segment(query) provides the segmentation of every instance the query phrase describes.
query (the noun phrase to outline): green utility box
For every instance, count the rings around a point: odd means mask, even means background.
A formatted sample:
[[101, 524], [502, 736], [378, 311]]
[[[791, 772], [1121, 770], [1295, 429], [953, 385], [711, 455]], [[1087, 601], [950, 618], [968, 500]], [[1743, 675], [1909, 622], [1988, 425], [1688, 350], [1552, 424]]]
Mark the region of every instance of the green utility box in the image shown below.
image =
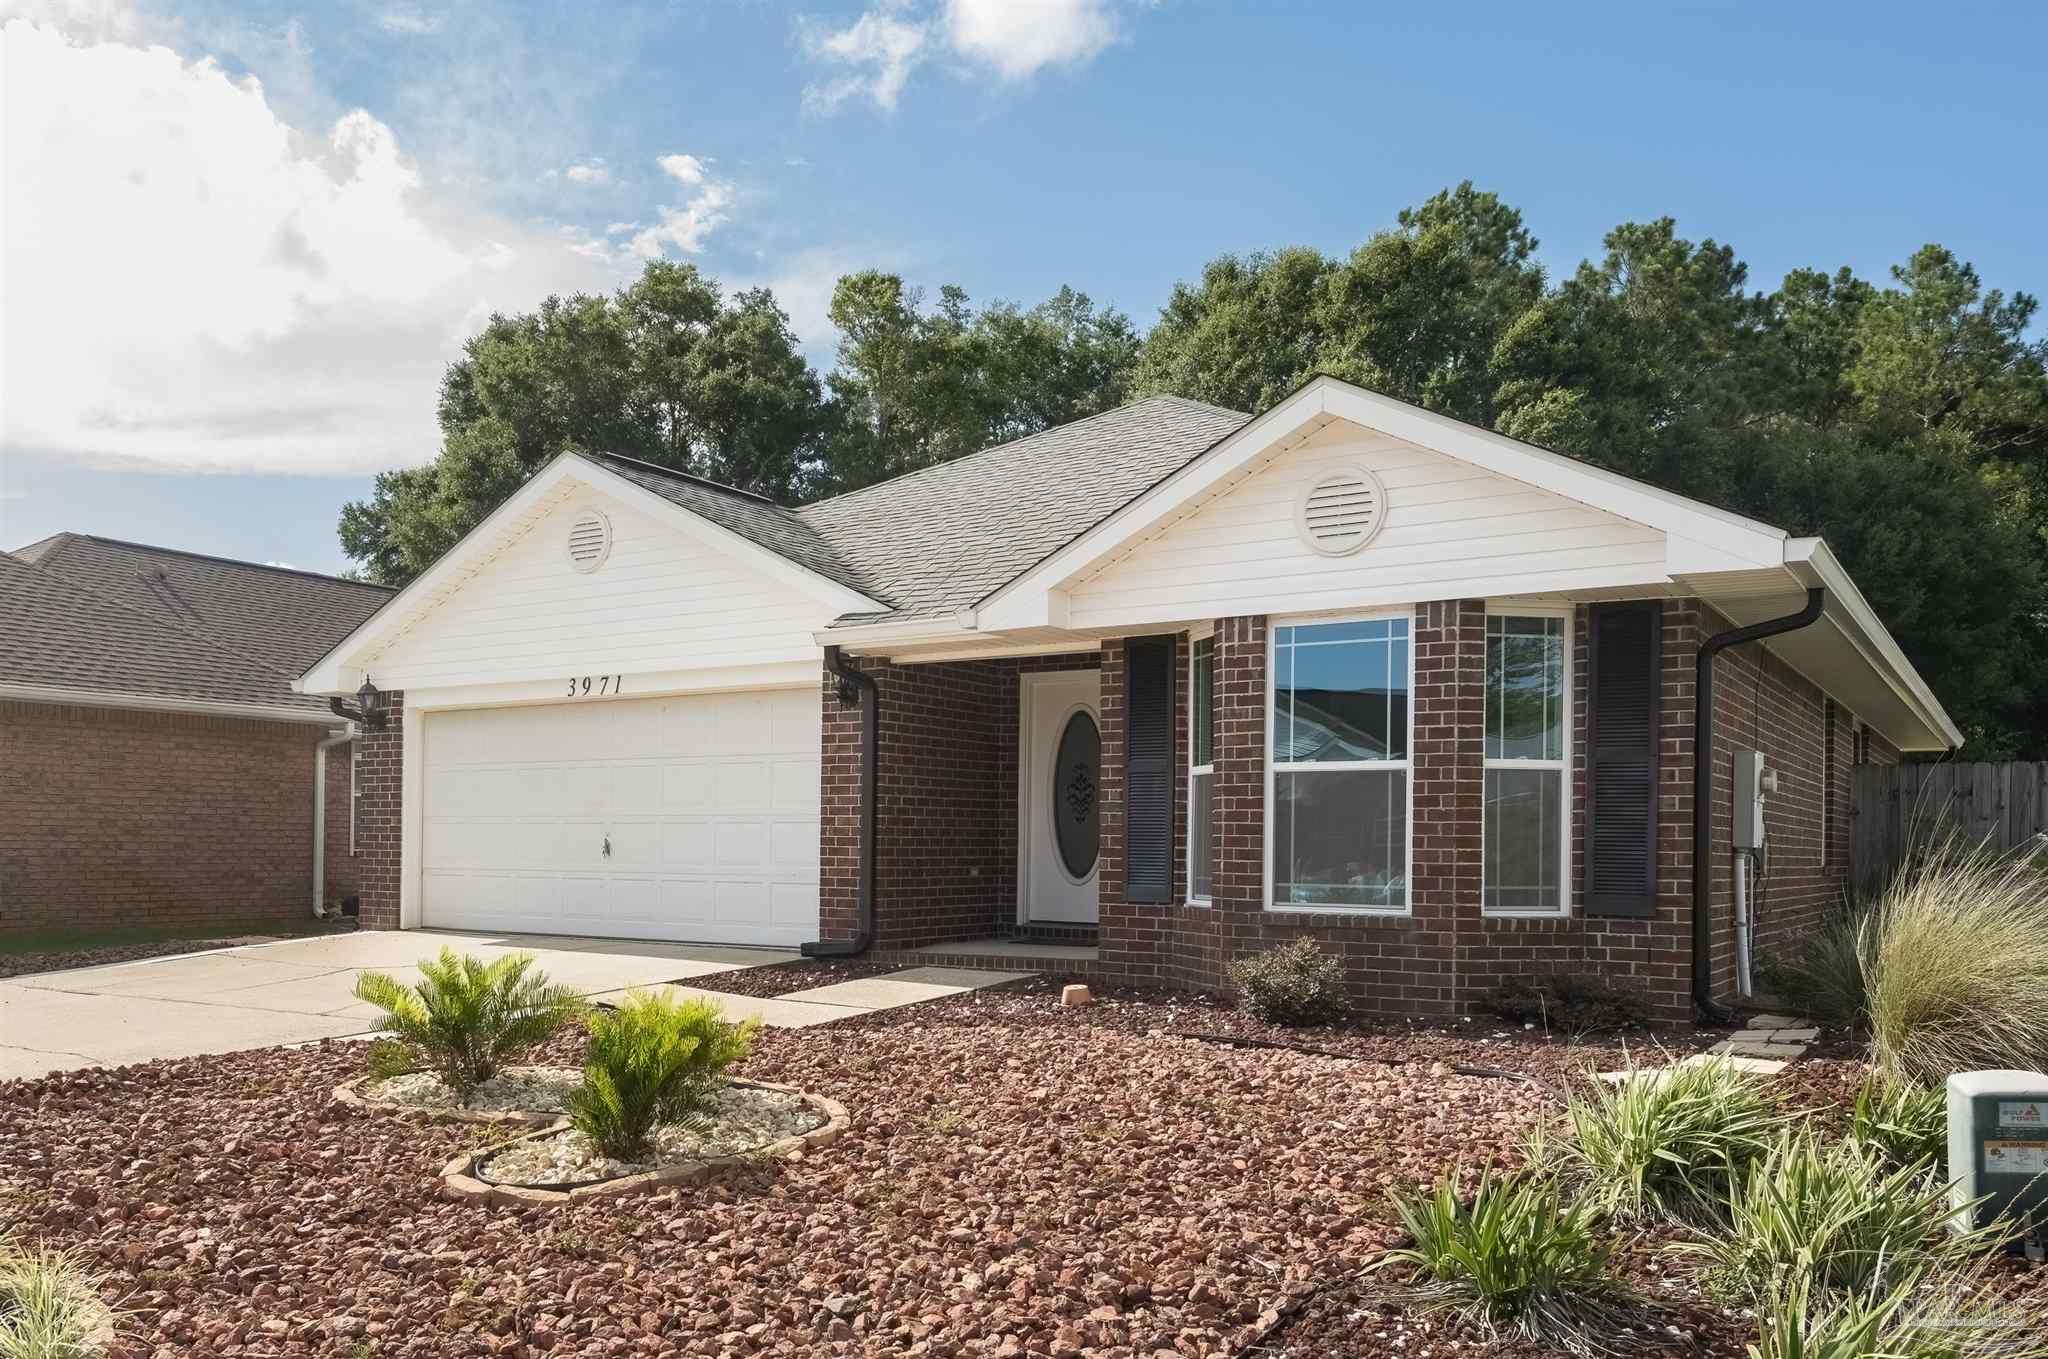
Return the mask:
[[2034, 1235], [2048, 1230], [2048, 1075], [2030, 1071], [1992, 1070], [1953, 1074], [1947, 1082], [1948, 1163], [1956, 1230], [1967, 1230], [2007, 1215]]

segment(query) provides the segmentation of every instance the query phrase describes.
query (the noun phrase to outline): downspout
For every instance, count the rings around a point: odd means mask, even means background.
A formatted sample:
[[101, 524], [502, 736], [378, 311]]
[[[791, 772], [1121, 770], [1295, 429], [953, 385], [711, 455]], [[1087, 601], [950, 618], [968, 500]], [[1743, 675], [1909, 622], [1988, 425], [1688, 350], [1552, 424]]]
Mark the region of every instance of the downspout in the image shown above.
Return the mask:
[[879, 695], [875, 678], [849, 666], [837, 644], [824, 648], [825, 667], [838, 679], [837, 694], [842, 705], [860, 704], [861, 712], [860, 826], [856, 932], [852, 939], [819, 940], [802, 943], [800, 953], [806, 957], [837, 958], [857, 956], [867, 951], [873, 942], [876, 887], [876, 830], [877, 822]]
[[327, 760], [327, 753], [330, 749], [355, 740], [355, 727], [351, 724], [316, 744], [313, 798], [312, 914], [315, 919], [326, 919], [324, 906]]
[[1713, 1022], [1727, 1017], [1712, 1001], [1711, 859], [1712, 855], [1713, 695], [1714, 660], [1721, 651], [1733, 646], [1802, 629], [1819, 619], [1827, 596], [1823, 588], [1809, 587], [1805, 607], [1794, 613], [1723, 632], [1701, 642], [1696, 661], [1694, 738], [1691, 958], [1691, 993], [1696, 1013]]

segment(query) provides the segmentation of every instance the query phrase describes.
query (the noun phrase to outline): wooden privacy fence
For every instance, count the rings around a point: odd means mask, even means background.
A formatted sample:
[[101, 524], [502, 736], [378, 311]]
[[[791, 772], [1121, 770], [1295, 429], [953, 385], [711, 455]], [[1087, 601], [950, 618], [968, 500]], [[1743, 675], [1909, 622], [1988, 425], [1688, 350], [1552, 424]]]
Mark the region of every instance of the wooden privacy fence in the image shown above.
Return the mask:
[[2000, 851], [2022, 848], [2048, 830], [2048, 762], [1946, 763], [1889, 766], [1859, 765], [1852, 770], [1854, 809], [1851, 852], [1854, 880], [1865, 888], [1883, 882], [1912, 848], [1933, 834], [1952, 830], [1971, 842], [1983, 842]]

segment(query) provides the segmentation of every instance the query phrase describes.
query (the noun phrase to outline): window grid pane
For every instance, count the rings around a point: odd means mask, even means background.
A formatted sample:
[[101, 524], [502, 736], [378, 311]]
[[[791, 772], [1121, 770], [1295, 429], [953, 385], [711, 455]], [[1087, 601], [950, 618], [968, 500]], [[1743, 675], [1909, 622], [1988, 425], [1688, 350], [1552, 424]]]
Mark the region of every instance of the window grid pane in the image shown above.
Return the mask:
[[1210, 898], [1212, 887], [1211, 855], [1212, 831], [1212, 775], [1204, 773], [1191, 776], [1189, 810], [1190, 868], [1190, 895], [1199, 898]]
[[1493, 911], [1559, 913], [1563, 902], [1561, 841], [1564, 811], [1563, 770], [1521, 769], [1508, 766], [1485, 770], [1484, 907]]
[[1192, 677], [1190, 697], [1192, 717], [1191, 764], [1206, 767], [1213, 762], [1213, 643], [1209, 638], [1195, 641], [1192, 650]]
[[1273, 759], [1279, 765], [1371, 761], [1405, 761], [1408, 755], [1409, 697], [1409, 630], [1406, 618], [1356, 623], [1280, 627], [1275, 633]]
[[1563, 759], [1565, 667], [1564, 622], [1561, 618], [1490, 615], [1487, 624], [1486, 717], [1485, 752], [1487, 759]]
[[1407, 903], [1407, 771], [1397, 770], [1296, 771], [1276, 775], [1275, 856], [1274, 900], [1278, 905], [1401, 908]]

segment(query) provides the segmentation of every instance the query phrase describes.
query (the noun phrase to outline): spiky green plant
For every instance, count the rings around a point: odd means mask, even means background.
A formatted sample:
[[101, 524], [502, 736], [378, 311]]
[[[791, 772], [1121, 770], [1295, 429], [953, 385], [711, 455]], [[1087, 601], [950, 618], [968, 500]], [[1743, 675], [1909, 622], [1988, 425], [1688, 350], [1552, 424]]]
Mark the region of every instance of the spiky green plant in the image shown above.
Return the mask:
[[355, 997], [386, 1012], [374, 1027], [406, 1045], [420, 1067], [435, 1072], [465, 1104], [476, 1086], [492, 1078], [515, 1057], [558, 1033], [588, 1009], [584, 999], [572, 988], [550, 983], [529, 954], [510, 954], [489, 962], [444, 947], [436, 960], [420, 962], [421, 981], [410, 986], [383, 972], [365, 972], [356, 980]]
[[1947, 1133], [1946, 1091], [1942, 1088], [1922, 1086], [1872, 1073], [1859, 1088], [1852, 1111], [1849, 1136], [1882, 1165], [1898, 1168], [1918, 1165], [1938, 1174], [1945, 1173]]
[[1783, 959], [1767, 962], [1763, 970], [1769, 984], [1816, 1018], [1834, 1024], [1862, 1026], [1868, 1017], [1867, 980], [1876, 933], [1865, 928], [1868, 908], [1843, 907], [1796, 941]]
[[1490, 1169], [1482, 1174], [1469, 1203], [1459, 1197], [1459, 1173], [1450, 1170], [1431, 1188], [1414, 1192], [1390, 1191], [1389, 1200], [1414, 1243], [1384, 1255], [1371, 1269], [1412, 1265], [1420, 1279], [1418, 1286], [1380, 1295], [1388, 1300], [1430, 1309], [1457, 1309], [1497, 1335], [1504, 1330], [1581, 1354], [1608, 1351], [1624, 1341], [1645, 1320], [1645, 1303], [1611, 1275], [1612, 1250], [1604, 1215], [1591, 1200], [1567, 1190], [1551, 1177], [1524, 1172], [1497, 1177]]
[[1815, 1290], [1878, 1295], [1937, 1271], [1955, 1270], [2005, 1237], [2003, 1227], [1956, 1235], [1947, 1230], [1951, 1210], [1947, 1186], [1930, 1175], [1924, 1161], [1892, 1168], [1881, 1164], [1858, 1142], [1824, 1142], [1810, 1130], [1782, 1132], [1769, 1154], [1736, 1174], [1730, 1187], [1726, 1225], [1679, 1249], [1709, 1261], [1709, 1277], [1717, 1292], [1744, 1302], [1764, 1304], [1798, 1278], [1808, 1279]]
[[115, 1314], [100, 1296], [100, 1279], [82, 1266], [75, 1257], [61, 1252], [19, 1250], [0, 1241], [0, 1359], [91, 1359], [104, 1353], [113, 1333]]
[[1719, 1213], [1734, 1176], [1768, 1152], [1776, 1135], [1794, 1116], [1784, 1111], [1770, 1090], [1723, 1059], [1651, 1070], [1631, 1069], [1619, 1084], [1587, 1086], [1570, 1094], [1559, 1136], [1543, 1139], [1542, 1149], [1604, 1209], [1624, 1217], [1695, 1218]]
[[1842, 1294], [1817, 1290], [1807, 1275], [1789, 1277], [1760, 1304], [1759, 1339], [1747, 1347], [1749, 1359], [2048, 1359], [2048, 1330], [2020, 1307], [2001, 1299], [1976, 1270], [1923, 1275], [1882, 1291]]
[[2036, 1069], [2048, 1061], [2048, 936], [2048, 881], [2028, 857], [2001, 854], [1951, 833], [1932, 842], [1924, 854], [1894, 877], [1863, 922], [1869, 941], [1868, 1009], [1874, 1061], [1887, 1076], [1938, 1086], [1953, 1072], [1984, 1068]]
[[758, 1022], [728, 1023], [717, 1003], [702, 999], [679, 1001], [663, 994], [630, 992], [614, 1012], [596, 1011], [588, 1018], [589, 1040], [582, 1086], [566, 1095], [565, 1106], [572, 1125], [608, 1157], [631, 1161], [646, 1157], [655, 1130], [695, 1119], [709, 1106], [726, 1070], [750, 1051]]

